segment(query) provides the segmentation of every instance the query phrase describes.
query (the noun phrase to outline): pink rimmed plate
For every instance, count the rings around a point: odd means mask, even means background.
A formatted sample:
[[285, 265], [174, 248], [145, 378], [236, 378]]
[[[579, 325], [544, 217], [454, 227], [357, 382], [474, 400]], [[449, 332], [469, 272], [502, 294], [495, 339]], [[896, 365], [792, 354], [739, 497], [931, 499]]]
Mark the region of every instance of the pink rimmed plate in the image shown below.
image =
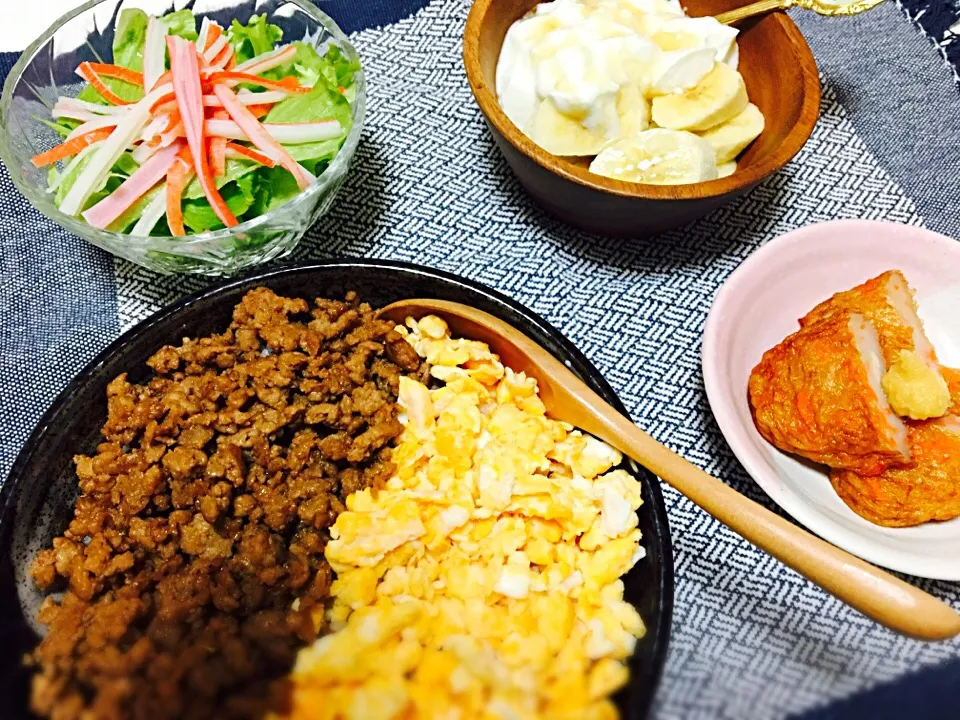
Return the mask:
[[707, 319], [702, 351], [702, 367], [708, 399], [722, 433], [744, 468], [772, 499], [801, 524], [832, 543], [875, 564], [921, 577], [960, 581], [960, 519], [910, 528], [883, 528], [856, 516], [835, 494], [825, 470], [778, 451], [758, 434], [752, 420], [747, 397], [747, 384], [750, 373], [765, 351], [799, 328], [798, 319], [822, 300], [890, 269], [900, 269], [916, 292], [921, 317], [943, 363], [960, 368], [960, 242], [916, 227], [874, 221], [844, 220], [814, 225], [785, 234], [766, 244], [741, 264], [718, 292]]

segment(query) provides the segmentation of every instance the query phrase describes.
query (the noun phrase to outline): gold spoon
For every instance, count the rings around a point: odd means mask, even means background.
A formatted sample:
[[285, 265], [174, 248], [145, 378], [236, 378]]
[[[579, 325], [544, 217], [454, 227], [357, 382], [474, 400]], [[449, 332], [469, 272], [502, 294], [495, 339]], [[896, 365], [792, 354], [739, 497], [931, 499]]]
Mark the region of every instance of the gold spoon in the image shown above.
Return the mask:
[[948, 605], [931, 595], [822, 540], [749, 499], [697, 467], [644, 433], [579, 380], [571, 371], [538, 344], [504, 321], [471, 307], [453, 302], [429, 299], [413, 299], [395, 302], [381, 310], [381, 315], [401, 324], [409, 317], [419, 318], [432, 313], [444, 318], [455, 335], [486, 342], [505, 365], [537, 379], [542, 399], [554, 419], [566, 421], [620, 449], [737, 533], [866, 616], [898, 632], [923, 640], [943, 640], [960, 634], [960, 615]]
[[751, 17], [767, 13], [776, 10], [785, 10], [792, 7], [800, 7], [827, 16], [841, 16], [858, 14], [871, 9], [880, 4], [884, 0], [856, 0], [852, 2], [828, 2], [824, 0], [760, 0], [743, 7], [718, 14], [714, 18], [721, 23], [731, 25]]

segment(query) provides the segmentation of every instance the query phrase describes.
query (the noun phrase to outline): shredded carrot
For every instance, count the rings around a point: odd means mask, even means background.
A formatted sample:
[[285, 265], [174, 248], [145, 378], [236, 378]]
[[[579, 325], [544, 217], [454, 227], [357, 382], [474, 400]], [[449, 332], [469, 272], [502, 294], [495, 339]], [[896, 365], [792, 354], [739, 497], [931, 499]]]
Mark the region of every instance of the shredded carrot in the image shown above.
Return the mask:
[[232, 141], [228, 141], [226, 147], [255, 161], [271, 169], [276, 165], [275, 161], [263, 153], [251, 148]]
[[88, 61], [87, 65], [96, 73], [101, 76], [114, 78], [136, 85], [143, 86], [144, 82], [142, 72], [135, 71], [118, 65], [102, 63], [89, 63]]
[[232, 54], [229, 59], [227, 63], [227, 70], [232, 70], [237, 64], [236, 59], [236, 55]]
[[132, 104], [133, 101], [124, 100], [111, 91], [103, 82], [98, 75], [93, 69], [90, 63], [85, 61], [79, 65], [78, 71], [83, 78], [108, 102], [114, 105], [125, 105]]
[[106, 139], [112, 133], [113, 129], [108, 127], [94, 130], [60, 144], [49, 150], [32, 157], [31, 161], [35, 167], [40, 168], [76, 154], [92, 143]]
[[277, 82], [281, 89], [292, 91], [304, 91], [308, 92], [313, 88], [302, 88], [296, 78], [292, 75], [283, 78]]
[[271, 109], [272, 105], [262, 104], [255, 105], [251, 105], [247, 106], [248, 110], [258, 119], [263, 117], [269, 113]]
[[213, 73], [209, 76], [208, 80], [213, 83], [234, 80], [269, 88], [283, 90], [296, 93], [308, 93], [313, 89], [309, 87], [300, 86], [296, 79], [292, 75], [279, 81], [270, 80], [246, 73], [233, 71], [221, 71]]
[[185, 236], [181, 203], [182, 194], [187, 183], [187, 172], [183, 163], [179, 160], [168, 169], [166, 180], [166, 210], [167, 222], [172, 235], [177, 236]]
[[164, 84], [172, 81], [172, 76], [171, 71], [167, 70], [158, 78], [154, 85], [154, 88], [160, 87]]

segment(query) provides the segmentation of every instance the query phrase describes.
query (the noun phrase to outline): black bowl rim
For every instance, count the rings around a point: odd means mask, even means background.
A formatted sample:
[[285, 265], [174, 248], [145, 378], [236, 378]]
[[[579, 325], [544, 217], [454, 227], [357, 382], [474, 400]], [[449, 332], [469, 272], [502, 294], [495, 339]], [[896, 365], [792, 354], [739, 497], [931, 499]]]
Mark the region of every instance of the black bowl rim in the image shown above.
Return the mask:
[[[31, 461], [40, 442], [49, 430], [52, 421], [62, 410], [68, 398], [90, 380], [96, 370], [133, 337], [145, 332], [193, 303], [228, 290], [280, 276], [298, 274], [326, 267], [395, 269], [418, 274], [468, 288], [510, 308], [555, 340], [564, 353], [586, 369], [602, 390], [601, 394], [619, 412], [629, 418], [629, 413], [616, 393], [593, 363], [562, 333], [532, 310], [507, 296], [480, 283], [446, 271], [404, 261], [360, 258], [338, 258], [289, 263], [265, 270], [261, 269], [211, 284], [168, 305], [121, 334], [82, 369], [57, 396], [42, 416], [20, 450], [0, 490], [0, 547], [5, 542], [12, 525], [7, 521], [13, 507], [24, 469]], [[662, 556], [662, 571], [659, 585], [661, 613], [654, 621], [656, 628], [656, 642], [651, 654], [654, 659], [653, 689], [647, 702], [652, 703], [664, 669], [670, 636], [674, 603], [675, 579], [672, 545], [667, 513], [658, 478], [645, 468], [637, 465], [639, 472], [648, 476], [653, 501], [647, 511], [652, 512]]]

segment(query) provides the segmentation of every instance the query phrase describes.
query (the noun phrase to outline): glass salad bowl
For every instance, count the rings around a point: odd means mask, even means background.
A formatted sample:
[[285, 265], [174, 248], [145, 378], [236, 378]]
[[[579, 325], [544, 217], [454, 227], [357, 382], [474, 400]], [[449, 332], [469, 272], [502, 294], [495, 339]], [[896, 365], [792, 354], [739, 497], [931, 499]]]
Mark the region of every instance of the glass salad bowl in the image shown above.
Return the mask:
[[115, 255], [163, 274], [181, 273], [225, 276], [290, 253], [310, 226], [329, 210], [343, 181], [359, 141], [365, 109], [366, 89], [362, 69], [356, 72], [350, 100], [353, 123], [339, 151], [309, 187], [282, 204], [238, 225], [180, 237], [135, 235], [99, 229], [59, 210], [48, 187], [48, 168], [34, 168], [31, 158], [63, 141], [46, 123], [59, 96], [76, 96], [83, 85], [75, 72], [80, 62], [109, 62], [112, 57], [116, 22], [121, 10], [135, 7], [157, 17], [187, 7], [194, 12], [198, 29], [204, 16], [228, 29], [234, 19], [245, 25], [253, 15], [267, 14], [267, 22], [282, 28], [283, 42], [304, 41], [323, 55], [331, 46], [337, 47], [348, 61], [359, 63], [355, 49], [335, 23], [308, 0], [116, 0], [94, 0], [65, 15], [25, 50], [4, 84], [0, 108], [0, 155], [18, 189], [40, 212], [70, 232]]

